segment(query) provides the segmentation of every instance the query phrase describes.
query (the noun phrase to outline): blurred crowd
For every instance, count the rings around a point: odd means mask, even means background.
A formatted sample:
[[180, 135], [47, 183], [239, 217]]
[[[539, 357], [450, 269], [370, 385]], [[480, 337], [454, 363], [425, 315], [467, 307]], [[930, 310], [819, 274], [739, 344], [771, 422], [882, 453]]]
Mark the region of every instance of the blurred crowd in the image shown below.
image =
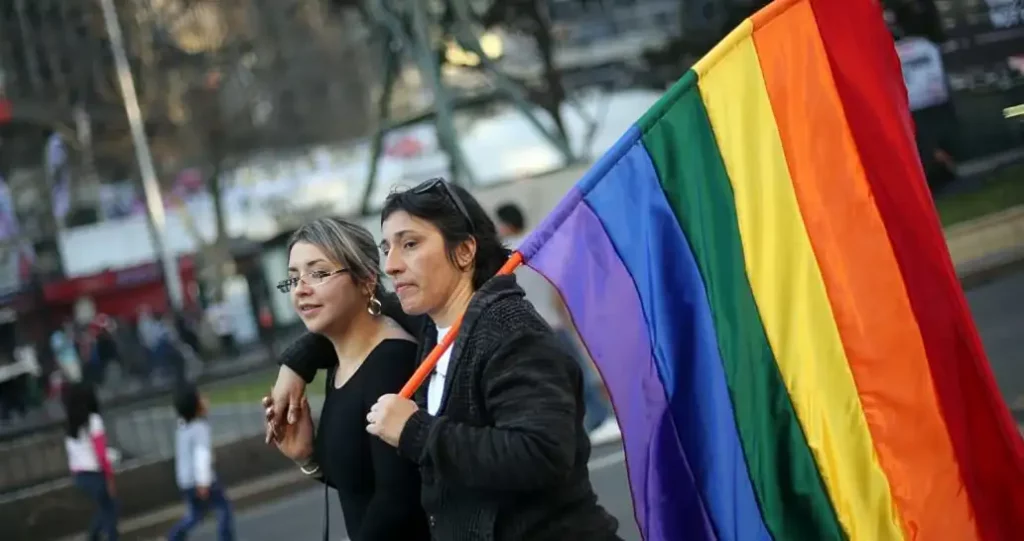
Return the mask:
[[60, 394], [67, 385], [80, 382], [89, 384], [108, 396], [151, 388], [168, 388], [186, 379], [187, 374], [202, 371], [209, 360], [217, 355], [236, 355], [237, 351], [227, 313], [215, 303], [204, 311], [160, 312], [143, 305], [139, 307], [133, 319], [114, 317], [99, 313], [82, 321], [69, 318], [51, 331], [44, 341], [19, 344], [7, 355], [0, 354], [0, 423], [7, 424], [41, 410], [51, 417], [59, 415]]

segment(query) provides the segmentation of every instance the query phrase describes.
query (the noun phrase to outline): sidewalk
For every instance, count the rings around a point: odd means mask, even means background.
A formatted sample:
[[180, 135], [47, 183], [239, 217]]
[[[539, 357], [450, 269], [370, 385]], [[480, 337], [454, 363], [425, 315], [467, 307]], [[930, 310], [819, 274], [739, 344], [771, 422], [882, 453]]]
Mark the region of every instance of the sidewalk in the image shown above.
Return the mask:
[[[259, 478], [244, 484], [228, 488], [227, 495], [236, 516], [248, 509], [309, 488], [315, 488], [317, 484], [304, 476], [297, 470], [289, 470]], [[185, 507], [181, 502], [147, 514], [121, 520], [119, 524], [120, 537], [121, 541], [155, 541], [165, 539], [166, 532], [185, 515]], [[85, 533], [74, 536], [66, 537], [60, 541], [86, 541]]]
[[964, 178], [978, 177], [999, 168], [1019, 162], [1024, 160], [1024, 148], [1016, 148], [1010, 150], [961, 163], [956, 166], [957, 173], [959, 177]]
[[953, 225], [945, 230], [945, 236], [950, 254], [965, 289], [969, 289], [999, 276], [1024, 268], [1024, 206], [1018, 206], [965, 223]]

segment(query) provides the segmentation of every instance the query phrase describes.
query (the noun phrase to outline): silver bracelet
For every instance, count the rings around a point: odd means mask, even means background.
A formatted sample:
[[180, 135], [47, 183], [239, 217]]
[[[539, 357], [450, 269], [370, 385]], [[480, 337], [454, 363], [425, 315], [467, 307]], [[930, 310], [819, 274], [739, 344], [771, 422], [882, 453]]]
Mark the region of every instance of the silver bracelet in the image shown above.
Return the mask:
[[317, 475], [320, 471], [320, 465], [311, 457], [302, 463], [298, 464], [300, 471], [304, 474], [308, 476], [313, 476]]

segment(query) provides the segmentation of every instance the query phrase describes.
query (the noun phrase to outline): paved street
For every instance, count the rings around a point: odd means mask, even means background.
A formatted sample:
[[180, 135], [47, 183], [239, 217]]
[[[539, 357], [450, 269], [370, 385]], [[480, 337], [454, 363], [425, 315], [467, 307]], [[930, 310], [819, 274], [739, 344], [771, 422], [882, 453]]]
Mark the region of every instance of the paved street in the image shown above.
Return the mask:
[[967, 294], [976, 324], [984, 342], [991, 364], [1002, 394], [1014, 413], [1018, 423], [1024, 423], [1024, 274], [1023, 272], [974, 289]]
[[[976, 322], [980, 330], [1003, 393], [1009, 403], [1015, 407], [1019, 422], [1024, 422], [1024, 349], [1021, 345], [1021, 334], [1024, 330], [1024, 272], [973, 290], [968, 295]], [[323, 503], [321, 490], [312, 489], [300, 494], [239, 514], [238, 521], [239, 541], [253, 541], [318, 537], [322, 524]], [[592, 480], [603, 505], [617, 517], [622, 525], [621, 534], [627, 541], [639, 541], [640, 537], [635, 526], [620, 448], [612, 446], [595, 449], [591, 465]], [[342, 521], [337, 504], [332, 495], [331, 510], [332, 539], [343, 539]], [[216, 541], [212, 524], [208, 523], [192, 538], [198, 541]]]
[[[238, 541], [253, 541], [291, 539], [319, 539], [323, 520], [323, 490], [319, 486], [285, 499], [249, 510], [237, 517]], [[601, 502], [620, 522], [620, 535], [627, 541], [641, 541], [633, 518], [621, 447], [616, 445], [607, 445], [595, 449], [591, 461], [591, 478]], [[343, 520], [335, 496], [331, 494], [330, 512], [331, 540], [345, 540]], [[190, 536], [190, 541], [217, 541], [215, 521], [211, 518], [194, 535]]]

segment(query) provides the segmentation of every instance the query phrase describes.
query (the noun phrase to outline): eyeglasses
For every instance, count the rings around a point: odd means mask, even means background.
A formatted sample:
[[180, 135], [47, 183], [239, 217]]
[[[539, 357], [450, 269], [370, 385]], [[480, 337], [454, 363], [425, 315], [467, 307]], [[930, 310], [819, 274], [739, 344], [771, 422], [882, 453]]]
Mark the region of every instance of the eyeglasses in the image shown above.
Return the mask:
[[443, 178], [437, 177], [428, 180], [411, 189], [412, 193], [419, 194], [426, 193], [440, 186], [442, 190], [451, 200], [457, 209], [467, 222], [470, 234], [475, 232], [475, 224], [468, 212], [467, 208], [461, 198]]
[[314, 271], [301, 275], [293, 276], [279, 282], [276, 286], [281, 293], [288, 293], [301, 282], [312, 287], [316, 287], [324, 283], [330, 278], [343, 273], [348, 272], [348, 269], [340, 269], [332, 271]]

